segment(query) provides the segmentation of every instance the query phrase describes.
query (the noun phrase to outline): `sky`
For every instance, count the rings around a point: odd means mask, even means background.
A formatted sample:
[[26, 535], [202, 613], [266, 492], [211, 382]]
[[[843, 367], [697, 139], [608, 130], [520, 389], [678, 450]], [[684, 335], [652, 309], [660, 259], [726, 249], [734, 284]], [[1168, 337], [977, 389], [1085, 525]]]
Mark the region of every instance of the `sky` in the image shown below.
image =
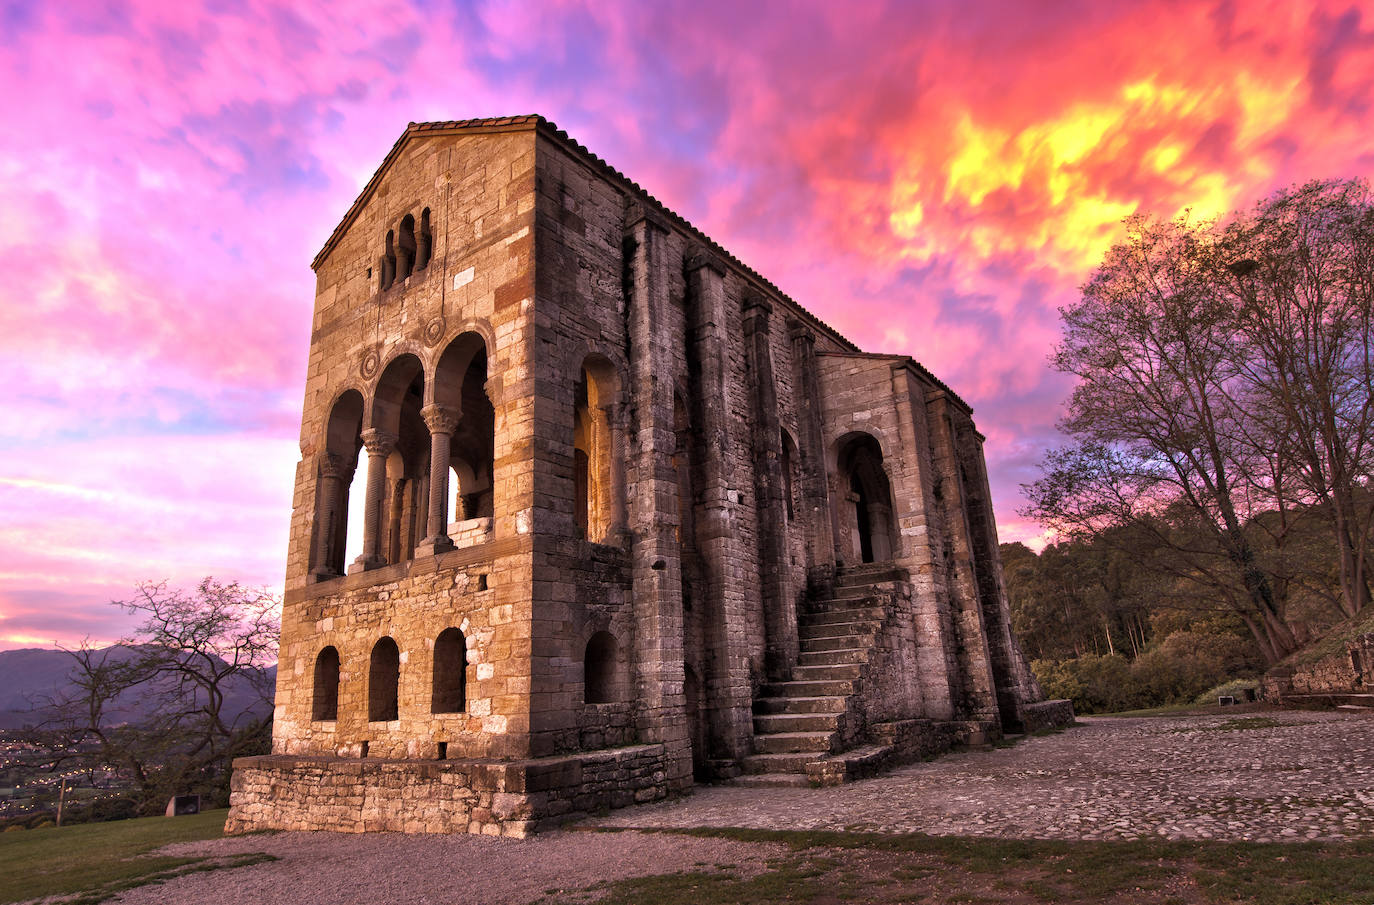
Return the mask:
[[1374, 157], [1374, 2], [875, 2], [443, 2], [427, 0], [64, 2], [0, 2], [0, 372], [0, 649], [111, 640], [130, 630], [128, 617], [111, 604], [148, 579], [189, 587], [205, 576], [281, 588], [314, 288], [310, 262], [408, 122], [537, 113], [549, 118], [866, 350], [914, 355], [973, 405], [986, 449], [1001, 540], [1043, 541], [1042, 528], [1020, 516], [1020, 485], [1033, 480], [1071, 386], [1046, 360], [1059, 336], [1058, 316], [1133, 215], [1210, 217], [1248, 206], [1274, 189], [1315, 178], [1369, 176]]

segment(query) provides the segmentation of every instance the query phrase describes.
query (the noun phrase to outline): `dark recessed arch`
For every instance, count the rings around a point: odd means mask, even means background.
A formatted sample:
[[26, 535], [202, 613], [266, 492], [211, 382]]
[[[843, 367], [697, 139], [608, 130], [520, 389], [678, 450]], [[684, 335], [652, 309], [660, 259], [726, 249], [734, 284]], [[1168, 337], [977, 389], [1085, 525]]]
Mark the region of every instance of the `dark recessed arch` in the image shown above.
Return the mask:
[[331, 645], [322, 649], [316, 658], [313, 680], [312, 719], [316, 721], [331, 721], [337, 719], [339, 681], [340, 677], [340, 658], [337, 648]]
[[394, 720], [398, 718], [398, 701], [400, 660], [398, 646], [391, 637], [383, 637], [374, 644], [370, 657], [368, 687], [368, 719], [373, 722]]

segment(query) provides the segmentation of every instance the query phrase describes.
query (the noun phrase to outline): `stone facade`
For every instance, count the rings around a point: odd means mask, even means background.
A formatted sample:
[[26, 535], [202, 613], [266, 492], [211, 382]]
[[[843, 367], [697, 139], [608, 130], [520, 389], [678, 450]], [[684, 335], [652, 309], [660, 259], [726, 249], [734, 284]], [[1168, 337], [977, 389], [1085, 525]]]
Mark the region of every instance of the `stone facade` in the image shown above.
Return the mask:
[[1271, 669], [1261, 679], [1260, 688], [1262, 696], [1270, 702], [1294, 705], [1343, 706], [1374, 708], [1374, 632], [1363, 632], [1345, 640], [1340, 651], [1296, 664], [1285, 663]]
[[[982, 448], [968, 405], [909, 356], [865, 354], [546, 120], [522, 118], [410, 125], [314, 262], [318, 280], [290, 541], [272, 756], [237, 763], [230, 829], [325, 828], [524, 833], [550, 820], [685, 790], [696, 779], [767, 775], [831, 783], [886, 763], [1043, 722], [1040, 692], [1011, 633]], [[346, 517], [355, 469], [365, 469], [363, 554], [345, 564]]]

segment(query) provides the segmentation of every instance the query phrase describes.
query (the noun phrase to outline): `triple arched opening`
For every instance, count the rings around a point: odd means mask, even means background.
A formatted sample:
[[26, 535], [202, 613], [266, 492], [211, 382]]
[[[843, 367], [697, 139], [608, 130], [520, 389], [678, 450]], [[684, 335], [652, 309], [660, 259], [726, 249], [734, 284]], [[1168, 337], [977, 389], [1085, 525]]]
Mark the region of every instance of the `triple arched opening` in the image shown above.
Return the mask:
[[[441, 631], [434, 641], [432, 663], [430, 712], [435, 715], [464, 713], [467, 705], [467, 641], [462, 631], [454, 626]], [[398, 719], [401, 660], [399, 647], [393, 638], [385, 636], [375, 642], [369, 654], [366, 693], [367, 722], [384, 722]], [[331, 645], [323, 648], [316, 657], [313, 676], [311, 718], [315, 721], [334, 721], [339, 715], [341, 660], [337, 647]]]
[[379, 262], [379, 288], [383, 291], [390, 289], [397, 281], [404, 281], [413, 274], [427, 269], [432, 255], [433, 243], [430, 208], [423, 208], [418, 224], [413, 214], [407, 213], [395, 228], [386, 233], [383, 253]]
[[337, 576], [352, 568], [369, 569], [414, 558], [419, 547], [428, 555], [450, 548], [449, 527], [451, 517], [479, 518], [493, 515], [494, 408], [485, 391], [488, 367], [486, 343], [478, 333], [468, 332], [457, 337], [438, 357], [429, 375], [419, 355], [407, 352], [395, 356], [381, 372], [368, 398], [354, 388], [343, 392], [334, 403], [325, 427], [325, 451], [321, 458], [311, 573], [317, 581]]

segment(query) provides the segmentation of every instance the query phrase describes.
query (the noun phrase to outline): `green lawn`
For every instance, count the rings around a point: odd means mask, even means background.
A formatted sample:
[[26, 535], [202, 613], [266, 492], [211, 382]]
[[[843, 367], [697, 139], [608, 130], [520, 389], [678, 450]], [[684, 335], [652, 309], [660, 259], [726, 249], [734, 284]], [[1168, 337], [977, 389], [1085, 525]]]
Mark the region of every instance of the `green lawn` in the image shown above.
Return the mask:
[[265, 856], [246, 856], [226, 861], [197, 858], [137, 857], [169, 843], [221, 837], [228, 810], [215, 810], [192, 816], [173, 818], [157, 817], [0, 833], [0, 904], [47, 896], [83, 894], [76, 900], [83, 903], [96, 903], [122, 890], [182, 872], [232, 866], [262, 860]]
[[770, 860], [767, 871], [753, 876], [736, 865], [699, 865], [698, 871], [606, 882], [590, 891], [549, 890], [538, 904], [596, 902], [600, 905], [742, 905], [870, 903], [952, 905], [978, 903], [1082, 905], [1241, 905], [1367, 905], [1374, 900], [1374, 840], [1322, 843], [1272, 844], [1155, 841], [1115, 842], [1020, 841], [911, 835], [733, 830], [702, 830], [693, 834], [788, 844], [792, 853]]

